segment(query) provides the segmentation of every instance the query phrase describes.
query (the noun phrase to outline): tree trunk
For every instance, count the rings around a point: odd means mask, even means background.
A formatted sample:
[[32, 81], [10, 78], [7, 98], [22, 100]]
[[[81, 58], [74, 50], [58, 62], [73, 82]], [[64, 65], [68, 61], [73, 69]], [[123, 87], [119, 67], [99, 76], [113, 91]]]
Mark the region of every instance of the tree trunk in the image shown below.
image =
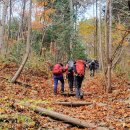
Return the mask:
[[70, 10], [70, 27], [72, 31], [71, 33], [70, 31], [70, 48], [69, 46], [70, 53], [70, 57], [68, 58], [72, 58], [72, 43], [73, 35], [73, 31], [74, 27], [73, 29], [74, 24], [73, 19], [73, 4], [72, 0], [69, 0]]
[[103, 52], [102, 41], [102, 37], [101, 24], [101, 15], [102, 11], [101, 6], [101, 0], [99, 0], [99, 20], [98, 25], [99, 39], [99, 55], [100, 59], [99, 57], [100, 63], [100, 69], [104, 70], [103, 57]]
[[[93, 36], [93, 55], [95, 58], [95, 46], [96, 42], [95, 44], [96, 40], [95, 35], [95, 31], [94, 29]], [[94, 22], [93, 20], [94, 23], [93, 24], [95, 28], [95, 5], [94, 4], [95, 4], [94, 0], [93, 0], [93, 14]]]
[[111, 70], [112, 66], [111, 59], [111, 53], [110, 55], [111, 51], [111, 0], [107, 0], [107, 2], [106, 7], [107, 5], [106, 10], [106, 16], [105, 20], [106, 26], [106, 31], [105, 29], [106, 33], [106, 48], [107, 62], [107, 92], [111, 92], [112, 91], [111, 82]]
[[5, 23], [7, 12], [8, 5], [9, 1], [8, 0], [4, 0], [3, 3], [3, 9], [2, 14], [2, 18], [0, 22], [0, 51], [3, 56], [5, 54], [5, 50], [4, 39], [5, 27]]
[[112, 31], [112, 13], [111, 4], [111, 0], [109, 2], [109, 43], [108, 47], [109, 45], [108, 49], [109, 47], [108, 56], [108, 83], [107, 92], [111, 92], [110, 93], [112, 92], [111, 80], [112, 76], [111, 78], [112, 64], [111, 58], [112, 50], [112, 39], [111, 35]]
[[[103, 52], [102, 38], [102, 32], [101, 27], [102, 29], [101, 24], [101, 19], [102, 7], [101, 6], [102, 0], [99, 0], [99, 19], [98, 26], [98, 30], [99, 34], [98, 32], [99, 36], [99, 57], [100, 65], [99, 63], [100, 67], [101, 71], [102, 70], [104, 75], [105, 81], [106, 87], [107, 85], [107, 78], [105, 74], [104, 60], [102, 59], [104, 59]], [[104, 87], [104, 89], [105, 89], [105, 88]]]
[[48, 110], [44, 108], [34, 106], [29, 104], [25, 104], [24, 106], [28, 107], [33, 110], [39, 113], [42, 113], [42, 115], [48, 116], [56, 119], [64, 121], [64, 122], [72, 124], [80, 127], [83, 127], [88, 128], [86, 127], [95, 128], [96, 127], [95, 124], [88, 122], [82, 121], [78, 119], [72, 117], [62, 114], [59, 113], [54, 111]]
[[[39, 53], [41, 57], [42, 54], [42, 49], [44, 46], [44, 40], [47, 28], [46, 30], [46, 27], [43, 31], [42, 40], [41, 42], [40, 53]], [[45, 58], [45, 57], [44, 56], [44, 58]]]
[[97, 48], [98, 44], [98, 12], [97, 3], [98, 5], [97, 0], [96, 1], [96, 37], [94, 51], [95, 49], [95, 56], [94, 56], [96, 60], [98, 56]]
[[20, 75], [24, 67], [29, 56], [30, 50], [30, 41], [31, 37], [30, 39], [31, 35], [31, 14], [32, 10], [31, 12], [32, 8], [32, 0], [30, 0], [30, 7], [29, 11], [28, 24], [28, 31], [27, 42], [26, 49], [26, 53], [22, 62], [18, 70], [15, 74], [13, 78], [11, 80], [12, 83], [15, 83], [17, 79]]
[[26, 4], [26, 0], [23, 0], [23, 6], [22, 13], [21, 22], [19, 23], [19, 27], [17, 40], [19, 41], [21, 37], [23, 41], [24, 38], [24, 35], [23, 34], [25, 30], [24, 21], [25, 14]]
[[5, 57], [7, 57], [8, 51], [9, 43], [11, 36], [11, 22], [12, 8], [12, 4], [11, 0], [9, 0], [9, 9], [10, 9], [9, 13], [9, 17], [8, 30], [8, 37], [6, 47], [5, 51], [6, 49]]

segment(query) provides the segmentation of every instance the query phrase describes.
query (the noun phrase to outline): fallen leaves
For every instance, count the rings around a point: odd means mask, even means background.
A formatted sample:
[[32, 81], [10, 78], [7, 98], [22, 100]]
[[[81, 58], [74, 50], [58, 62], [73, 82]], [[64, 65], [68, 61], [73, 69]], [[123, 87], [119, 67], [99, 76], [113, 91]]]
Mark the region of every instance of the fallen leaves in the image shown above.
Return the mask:
[[[68, 97], [59, 95], [55, 96], [53, 94], [53, 80], [49, 79], [43, 78], [44, 76], [38, 72], [36, 73], [30, 70], [27, 72], [24, 71], [21, 75], [19, 79], [22, 82], [26, 82], [33, 87], [29, 88], [26, 88], [17, 84], [11, 84], [6, 81], [8, 80], [1, 79], [0, 88], [0, 114], [5, 114], [15, 116], [16, 119], [22, 121], [17, 121], [17, 123], [0, 123], [2, 129], [7, 128], [17, 128], [21, 129], [25, 127], [28, 129], [38, 129], [39, 127], [48, 128], [55, 128], [57, 125], [57, 128], [66, 128], [71, 126], [67, 126], [62, 122], [58, 122], [45, 117], [40, 116], [33, 112], [27, 109], [17, 107], [17, 109], [14, 109], [10, 106], [18, 100], [22, 102], [28, 102], [44, 108], [52, 109], [58, 112], [74, 117], [81, 119], [85, 121], [90, 120], [98, 125], [98, 124], [107, 126], [117, 130], [124, 130], [124, 128], [130, 128], [130, 124], [129, 120], [130, 116], [130, 112], [129, 101], [130, 91], [128, 91], [127, 83], [125, 79], [115, 76], [112, 81], [114, 89], [112, 94], [108, 94], [104, 92], [103, 87], [104, 82], [100, 75], [93, 78], [90, 78], [83, 81], [83, 91], [87, 93], [92, 93], [88, 95], [85, 95], [83, 101], [88, 102], [92, 102], [92, 105], [87, 106], [75, 107], [69, 107], [52, 104], [55, 102], [62, 101], [75, 102], [79, 101], [74, 97]], [[4, 68], [1, 64], [0, 67], [4, 69], [0, 71], [1, 76], [10, 78], [17, 66], [13, 64], [11, 66], [7, 65]], [[68, 91], [68, 86], [69, 85], [65, 84], [65, 91]], [[58, 87], [58, 93], [60, 90], [60, 84]], [[72, 127], [68, 129], [77, 129]], [[28, 122], [28, 125], [25, 123]]]

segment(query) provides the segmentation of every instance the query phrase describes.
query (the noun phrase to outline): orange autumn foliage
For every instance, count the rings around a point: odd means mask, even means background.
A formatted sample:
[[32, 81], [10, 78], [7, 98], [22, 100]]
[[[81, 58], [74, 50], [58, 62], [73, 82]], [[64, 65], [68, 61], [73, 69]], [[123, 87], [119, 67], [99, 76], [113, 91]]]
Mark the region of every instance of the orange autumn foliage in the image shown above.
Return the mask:
[[45, 21], [49, 23], [51, 22], [51, 20], [50, 15], [54, 13], [56, 11], [53, 9], [45, 9], [47, 10], [39, 11], [35, 14], [35, 19], [40, 21], [40, 20], [45, 22]]
[[43, 27], [43, 26], [40, 22], [34, 21], [32, 23], [32, 28], [33, 30], [38, 29], [42, 29]]
[[54, 3], [56, 1], [54, 0], [49, 0], [51, 1], [45, 0], [43, 1], [34, 1], [35, 4], [36, 2], [37, 7], [41, 7], [46, 6], [50, 3]]
[[[56, 0], [46, 1], [48, 0], [41, 1], [37, 1], [35, 0], [34, 3], [35, 4], [34, 9], [36, 11], [34, 15], [35, 16], [35, 20], [38, 21], [33, 23], [35, 29], [38, 28], [38, 30], [41, 26], [40, 22], [41, 24], [41, 22], [44, 23], [50, 23], [52, 21], [50, 17], [50, 15], [54, 13], [56, 11], [52, 8], [48, 8], [47, 5], [50, 3], [54, 3], [55, 1]], [[38, 25], [35, 24], [38, 22]]]

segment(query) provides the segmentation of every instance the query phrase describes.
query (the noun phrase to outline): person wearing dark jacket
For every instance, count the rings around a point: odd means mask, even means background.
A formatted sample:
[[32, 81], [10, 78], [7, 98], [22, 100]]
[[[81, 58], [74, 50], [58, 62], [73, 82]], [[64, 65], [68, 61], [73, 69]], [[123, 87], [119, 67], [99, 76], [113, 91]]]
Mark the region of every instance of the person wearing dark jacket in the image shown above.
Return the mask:
[[90, 72], [90, 76], [93, 77], [94, 77], [95, 71], [96, 67], [95, 69], [96, 65], [95, 67], [95, 62], [96, 61], [92, 60], [89, 65]]
[[74, 78], [74, 61], [70, 60], [70, 62], [69, 60], [66, 66], [66, 77], [68, 80], [69, 89], [72, 94], [73, 90]]

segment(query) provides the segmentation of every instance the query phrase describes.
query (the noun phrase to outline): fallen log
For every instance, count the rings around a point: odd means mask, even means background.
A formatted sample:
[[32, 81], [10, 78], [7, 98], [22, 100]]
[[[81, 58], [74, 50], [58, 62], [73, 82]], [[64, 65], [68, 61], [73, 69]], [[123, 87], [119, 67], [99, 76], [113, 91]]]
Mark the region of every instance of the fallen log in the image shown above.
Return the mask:
[[[26, 103], [22, 105], [22, 107], [24, 110], [26, 106], [27, 107], [31, 110], [33, 110], [33, 111], [38, 113], [44, 116], [47, 116], [52, 118], [55, 119], [63, 121], [65, 123], [67, 123], [77, 127], [88, 128], [95, 128], [95, 130], [98, 130], [102, 128], [104, 130], [110, 130], [106, 127], [98, 127], [93, 123], [92, 123], [89, 121], [83, 121], [76, 118], [71, 117], [63, 114], [61, 114], [57, 112], [53, 111], [43, 108], [32, 105], [28, 103]], [[13, 104], [14, 107], [19, 106], [21, 106], [21, 104], [15, 104], [17, 103]]]
[[24, 83], [17, 81], [14, 83], [16, 84], [29, 88], [27, 87], [32, 87], [32, 86], [25, 83]]
[[93, 123], [88, 122], [80, 120], [76, 118], [71, 117], [63, 114], [61, 114], [57, 112], [45, 109], [46, 108], [37, 107], [33, 105], [28, 104], [24, 104], [24, 106], [28, 107], [30, 109], [35, 111], [36, 112], [41, 114], [42, 115], [48, 116], [52, 118], [60, 120], [66, 123], [68, 123], [74, 125], [78, 127], [89, 128], [96, 128], [96, 125]]
[[17, 118], [9, 116], [10, 115], [0, 115], [0, 122], [6, 122], [10, 123], [8, 122], [15, 123], [17, 122]]
[[[73, 93], [69, 93], [65, 92], [67, 93], [61, 93], [61, 95], [66, 96], [75, 96], [77, 94]], [[88, 96], [93, 94], [95, 93], [85, 92], [87, 93], [83, 93], [83, 96]]]
[[75, 107], [83, 106], [87, 105], [91, 105], [93, 103], [89, 102], [55, 102], [54, 104], [62, 105], [66, 106]]
[[[13, 84], [17, 84], [21, 86], [28, 87], [32, 87], [32, 86], [25, 83], [24, 83], [21, 82], [17, 81]], [[8, 81], [9, 81], [9, 79], [4, 77], [0, 76], [0, 78], [5, 80]]]
[[66, 96], [75, 96], [75, 93], [61, 93], [61, 95]]

